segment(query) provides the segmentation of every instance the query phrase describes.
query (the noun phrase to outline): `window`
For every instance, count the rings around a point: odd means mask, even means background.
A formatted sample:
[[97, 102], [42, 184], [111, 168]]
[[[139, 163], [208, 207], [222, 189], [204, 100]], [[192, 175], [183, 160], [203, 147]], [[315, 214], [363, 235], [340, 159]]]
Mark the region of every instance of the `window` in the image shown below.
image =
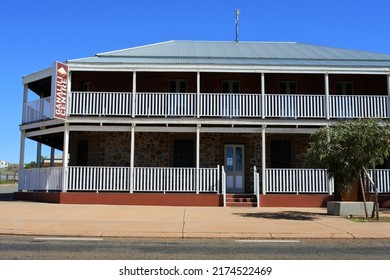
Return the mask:
[[280, 84], [280, 93], [283, 94], [297, 94], [297, 82], [295, 81], [281, 81]]
[[80, 166], [87, 166], [88, 164], [88, 140], [79, 140], [77, 144], [77, 165]]
[[195, 147], [194, 142], [193, 140], [189, 140], [185, 139], [187, 140], [175, 140], [174, 143], [174, 154], [173, 163], [174, 167], [195, 167]]
[[87, 92], [85, 91], [90, 91], [90, 88], [91, 82], [83, 82], [81, 86], [82, 91]]
[[336, 94], [339, 95], [352, 95], [354, 94], [353, 83], [351, 82], [337, 82], [336, 87]]
[[291, 168], [291, 142], [289, 141], [271, 141], [271, 168]]
[[240, 82], [235, 80], [224, 80], [226, 81], [222, 81], [221, 90], [222, 93], [240, 93]]
[[174, 93], [186, 93], [187, 91], [187, 80], [179, 79], [172, 79], [174, 80], [169, 80], [169, 92]]

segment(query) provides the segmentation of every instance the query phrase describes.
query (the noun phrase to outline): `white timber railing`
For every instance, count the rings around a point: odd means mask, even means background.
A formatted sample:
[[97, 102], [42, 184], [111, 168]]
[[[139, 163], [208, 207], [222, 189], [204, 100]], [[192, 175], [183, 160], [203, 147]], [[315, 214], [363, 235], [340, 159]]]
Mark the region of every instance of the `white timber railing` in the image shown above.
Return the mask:
[[[62, 188], [64, 169], [63, 167], [22, 169], [19, 176], [19, 191], [62, 191], [83, 191], [100, 192], [104, 191], [117, 192], [126, 192], [130, 191], [130, 167], [90, 167], [72, 166], [67, 168], [67, 184], [66, 188]], [[133, 177], [134, 191], [145, 192], [197, 192], [196, 187], [196, 168], [175, 168], [153, 167], [135, 167]], [[199, 168], [199, 192], [210, 192], [219, 193], [220, 179], [219, 167], [214, 168]]]
[[89, 115], [110, 116], [123, 115], [127, 116], [131, 115], [131, 111], [132, 93], [124, 92], [72, 92], [70, 99], [70, 110], [69, 114], [74, 115]]
[[[135, 93], [134, 97], [132, 92], [82, 92], [74, 91], [69, 95], [68, 115], [115, 116], [179, 117], [211, 117], [234, 118], [242, 117], [261, 118], [327, 118], [327, 114], [331, 118], [390, 118], [388, 106], [389, 96], [372, 96], [356, 95], [350, 96], [330, 95], [328, 100], [325, 95], [295, 94], [267, 94], [263, 95], [256, 93], [235, 94], [231, 93], [199, 93], [199, 101], [197, 93]], [[51, 118], [52, 99], [48, 97], [23, 104], [24, 106], [22, 121], [26, 123], [38, 121]], [[330, 112], [325, 112], [328, 107]], [[264, 104], [261, 103], [264, 96]]]
[[25, 103], [23, 107], [23, 112], [22, 121], [23, 123], [27, 123], [39, 121], [51, 118], [51, 97], [47, 97], [45, 98], [44, 98]]
[[73, 167], [68, 167], [68, 182], [67, 191], [92, 191], [96, 192], [103, 191], [129, 191], [129, 184], [130, 180], [129, 175], [129, 167], [75, 167], [71, 166]]
[[[136, 167], [134, 170], [134, 191], [145, 192], [153, 191], [154, 192], [196, 192], [196, 168], [178, 168], [144, 167]], [[215, 168], [199, 168], [199, 192], [219, 192], [219, 167]]]
[[136, 104], [135, 109], [135, 115], [140, 116], [196, 116], [196, 93], [136, 93], [135, 99]]
[[388, 109], [388, 96], [366, 96], [354, 95], [338, 96], [330, 95], [330, 117], [333, 118], [389, 118]]
[[266, 188], [265, 193], [297, 193], [295, 194], [303, 193], [329, 193], [329, 194], [333, 192], [333, 186], [329, 183], [329, 179], [328, 175], [327, 170], [321, 169], [297, 169], [267, 168], [266, 171], [266, 182], [265, 186]]
[[265, 117], [275, 117], [298, 118], [325, 118], [325, 95], [302, 95], [280, 94], [265, 94]]
[[207, 117], [231, 117], [229, 118], [238, 117], [261, 117], [261, 94], [238, 94], [230, 93], [232, 94], [210, 93], [201, 93], [200, 98], [201, 110], [200, 115]]
[[24, 169], [20, 170], [19, 179], [19, 183], [18, 190], [21, 191], [61, 191], [62, 189], [63, 167], [51, 167], [49, 168], [40, 168]]
[[[372, 169], [368, 171], [370, 178], [375, 182], [376, 180], [376, 184], [378, 189], [378, 193], [390, 193], [390, 169], [375, 169], [375, 173]], [[370, 193], [375, 193], [374, 188], [371, 183], [369, 185], [366, 179], [365, 181], [367, 189]]]

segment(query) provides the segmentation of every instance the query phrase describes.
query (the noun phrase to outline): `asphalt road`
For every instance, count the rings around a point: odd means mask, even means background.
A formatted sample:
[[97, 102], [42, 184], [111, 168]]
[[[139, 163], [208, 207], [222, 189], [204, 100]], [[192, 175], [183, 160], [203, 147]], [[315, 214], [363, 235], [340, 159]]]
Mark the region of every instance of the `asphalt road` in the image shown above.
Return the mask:
[[390, 240], [279, 240], [256, 240], [250, 241], [197, 239], [193, 240], [181, 239], [138, 239], [68, 238], [60, 239], [54, 238], [22, 236], [0, 236], [0, 259], [5, 260], [21, 259], [26, 260], [120, 260], [128, 259], [133, 260], [156, 260], [160, 259], [173, 260], [177, 259], [184, 260], [201, 260], [210, 259], [221, 260], [226, 259], [249, 260], [253, 259], [274, 260], [287, 260], [291, 259], [304, 260], [390, 260]]

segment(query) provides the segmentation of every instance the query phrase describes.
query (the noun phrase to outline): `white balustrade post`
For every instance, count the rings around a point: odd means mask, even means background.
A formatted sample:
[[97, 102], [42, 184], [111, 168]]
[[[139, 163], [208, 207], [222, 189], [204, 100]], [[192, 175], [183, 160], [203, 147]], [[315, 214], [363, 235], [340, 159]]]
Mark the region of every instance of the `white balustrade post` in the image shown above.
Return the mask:
[[223, 165], [222, 167], [222, 186], [223, 202], [223, 207], [226, 207], [226, 175], [225, 170]]
[[218, 195], [220, 192], [220, 167], [221, 166], [217, 165], [216, 176], [216, 188]]
[[334, 188], [334, 181], [333, 177], [329, 177], [329, 174], [328, 177], [328, 194], [331, 195], [333, 194]]
[[260, 207], [260, 189], [259, 174], [258, 174], [256, 166], [254, 166], [254, 184], [256, 199], [257, 203], [257, 207]]

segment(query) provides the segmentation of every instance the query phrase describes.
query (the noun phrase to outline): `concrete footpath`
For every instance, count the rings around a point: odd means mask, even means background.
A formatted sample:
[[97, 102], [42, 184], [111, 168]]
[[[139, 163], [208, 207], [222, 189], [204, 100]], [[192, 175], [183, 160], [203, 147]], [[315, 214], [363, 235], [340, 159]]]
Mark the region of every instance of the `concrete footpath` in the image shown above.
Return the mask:
[[[159, 238], [224, 238], [247, 239], [273, 239], [326, 238], [390, 238], [390, 223], [382, 222], [370, 222], [360, 223], [351, 221], [343, 217], [332, 216], [326, 215], [326, 208], [237, 208], [201, 207], [133, 206], [105, 205], [74, 205], [13, 201], [9, 195], [3, 193], [0, 197], [0, 234], [7, 235], [11, 234], [22, 235], [49, 236], [106, 237]], [[390, 209], [382, 209], [381, 215], [390, 216]]]
[[316, 208], [233, 208], [195, 207], [122, 206], [102, 205], [65, 205], [41, 203], [10, 201], [6, 202], [0, 201], [0, 234], [6, 234], [52, 236], [114, 237], [189, 238], [238, 238], [249, 239], [318, 238], [390, 238], [390, 223], [357, 223], [342, 217], [328, 216], [325, 209]]

